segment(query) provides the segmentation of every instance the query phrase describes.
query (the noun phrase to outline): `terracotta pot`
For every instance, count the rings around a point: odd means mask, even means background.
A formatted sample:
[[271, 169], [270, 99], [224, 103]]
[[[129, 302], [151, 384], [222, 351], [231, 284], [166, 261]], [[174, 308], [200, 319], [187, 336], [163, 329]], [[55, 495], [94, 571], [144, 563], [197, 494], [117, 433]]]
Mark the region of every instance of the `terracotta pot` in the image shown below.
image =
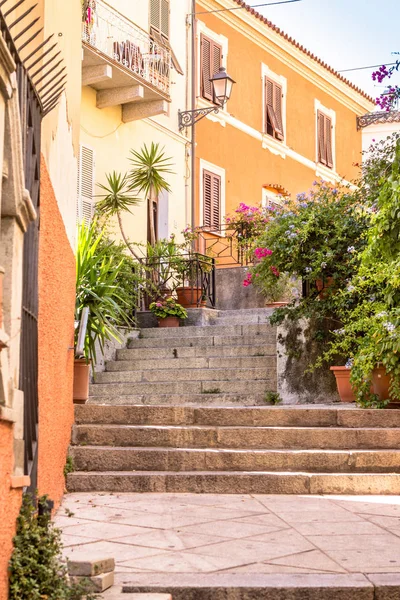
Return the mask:
[[355, 402], [356, 398], [351, 386], [350, 381], [351, 369], [349, 369], [344, 366], [333, 366], [329, 368], [334, 374], [336, 378], [336, 382], [339, 395], [342, 402], [348, 403]]
[[89, 394], [89, 385], [90, 367], [90, 363], [91, 362], [87, 363], [86, 359], [75, 359], [74, 366], [73, 394], [73, 399], [74, 403], [80, 404], [84, 404], [88, 400]]
[[182, 305], [185, 308], [196, 308], [200, 306], [202, 293], [202, 289], [197, 287], [176, 287], [177, 299], [178, 303]]
[[381, 400], [385, 400], [390, 398], [389, 389], [390, 382], [390, 378], [386, 371], [384, 367], [376, 367], [373, 372], [372, 377], [372, 389], [373, 393], [378, 395]]
[[315, 283], [317, 289], [319, 293], [318, 295], [320, 299], [325, 299], [327, 296], [327, 289], [333, 286], [335, 281], [334, 278], [329, 276], [325, 280], [319, 279], [316, 280]]
[[282, 302], [273, 302], [267, 303], [266, 302], [265, 307], [270, 308], [276, 308], [283, 307], [288, 305], [288, 302], [284, 301], [280, 301]]
[[179, 318], [175, 316], [169, 316], [167, 317], [162, 319], [158, 319], [158, 323], [160, 328], [164, 328], [179, 327], [180, 323], [179, 322]]

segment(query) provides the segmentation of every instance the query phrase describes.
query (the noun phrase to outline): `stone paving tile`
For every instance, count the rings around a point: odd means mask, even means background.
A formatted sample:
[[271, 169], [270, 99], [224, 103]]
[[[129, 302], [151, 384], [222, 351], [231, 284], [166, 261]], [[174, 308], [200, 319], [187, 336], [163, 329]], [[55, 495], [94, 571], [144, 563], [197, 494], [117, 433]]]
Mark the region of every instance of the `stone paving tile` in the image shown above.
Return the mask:
[[[245, 575], [253, 577], [281, 575], [303, 577], [306, 573], [324, 575], [329, 573], [339, 577], [344, 573], [400, 573], [400, 497], [330, 497], [308, 496], [151, 494], [85, 494], [66, 495], [54, 521], [63, 530], [64, 552], [65, 556], [92, 558], [110, 556], [115, 557], [118, 582], [130, 582], [134, 577], [165, 576], [169, 573], [186, 575], [195, 574]], [[74, 513], [70, 518], [66, 516], [65, 509]]]
[[119, 538], [118, 543], [130, 544], [153, 548], [169, 550], [184, 550], [208, 545], [226, 541], [226, 538], [220, 537], [216, 535], [204, 535], [200, 532], [192, 533], [183, 531], [157, 530], [145, 533], [144, 534], [142, 529], [142, 534]]

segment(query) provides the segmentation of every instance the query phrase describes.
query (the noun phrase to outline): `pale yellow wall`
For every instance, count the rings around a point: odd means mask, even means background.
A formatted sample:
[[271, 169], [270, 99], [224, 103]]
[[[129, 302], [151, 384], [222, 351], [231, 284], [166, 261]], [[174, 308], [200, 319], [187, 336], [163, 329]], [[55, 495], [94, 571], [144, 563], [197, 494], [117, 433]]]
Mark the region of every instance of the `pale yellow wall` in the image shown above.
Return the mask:
[[[173, 134], [155, 124], [149, 119], [124, 124], [121, 120], [121, 106], [103, 109], [96, 109], [96, 91], [86, 86], [82, 91], [81, 124], [81, 143], [90, 147], [95, 151], [95, 183], [106, 183], [105, 174], [115, 170], [121, 172], [129, 170], [130, 164], [128, 158], [131, 149], [139, 150], [145, 142], [149, 147], [152, 141], [165, 147], [167, 156], [172, 158], [174, 173], [166, 176], [172, 190], [169, 196], [169, 206], [168, 225], [169, 233], [179, 234], [188, 224], [190, 217], [187, 208], [187, 168], [186, 147], [184, 138]], [[132, 241], [145, 243], [147, 234], [147, 220], [146, 205], [143, 201], [139, 206], [132, 208], [132, 214], [125, 213], [123, 219], [127, 234]], [[97, 186], [94, 193], [97, 197], [102, 192]]]

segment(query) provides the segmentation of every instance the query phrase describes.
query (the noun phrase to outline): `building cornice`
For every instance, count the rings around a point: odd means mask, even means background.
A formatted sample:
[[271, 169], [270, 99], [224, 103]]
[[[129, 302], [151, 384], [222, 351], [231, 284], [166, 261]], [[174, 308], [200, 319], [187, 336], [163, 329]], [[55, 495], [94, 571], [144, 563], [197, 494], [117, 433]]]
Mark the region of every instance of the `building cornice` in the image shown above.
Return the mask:
[[[303, 76], [314, 84], [320, 89], [357, 114], [364, 113], [374, 108], [374, 103], [366, 97], [362, 92], [352, 88], [350, 83], [343, 81], [327, 67], [308, 54], [256, 17], [244, 9], [242, 10], [215, 12], [215, 16], [243, 35], [296, 72]], [[197, 0], [198, 5], [207, 10], [215, 10], [219, 8], [231, 8], [232, 0]], [[201, 15], [203, 20], [205, 15]]]

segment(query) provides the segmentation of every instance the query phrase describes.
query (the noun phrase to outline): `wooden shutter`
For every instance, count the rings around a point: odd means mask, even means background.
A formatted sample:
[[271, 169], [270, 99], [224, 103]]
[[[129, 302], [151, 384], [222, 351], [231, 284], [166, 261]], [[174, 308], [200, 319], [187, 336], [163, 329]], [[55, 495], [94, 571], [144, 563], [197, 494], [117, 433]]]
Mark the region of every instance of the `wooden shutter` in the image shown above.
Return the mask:
[[169, 39], [169, 10], [170, 12], [169, 4], [169, 0], [161, 0], [160, 11], [160, 33], [168, 39]]
[[93, 218], [94, 210], [94, 152], [92, 149], [82, 145], [80, 148], [80, 153], [78, 163], [78, 183], [77, 190], [78, 194], [77, 203], [77, 220], [79, 224], [83, 219], [88, 226]]
[[205, 170], [203, 170], [203, 225], [209, 227], [214, 230], [219, 230], [221, 217], [221, 177], [215, 174]]
[[210, 80], [215, 74], [219, 72], [219, 69], [222, 63], [222, 47], [209, 38], [201, 34], [201, 49], [200, 53], [201, 61], [200, 67], [201, 71], [201, 96], [210, 101], [215, 101], [213, 94], [213, 87]]
[[326, 154], [325, 127], [325, 115], [319, 111], [317, 113], [317, 127], [318, 149], [318, 162], [323, 163], [321, 164], [327, 165]]
[[265, 91], [266, 113], [266, 123], [265, 132], [280, 140], [284, 140], [282, 101], [282, 87], [278, 85], [268, 78], [265, 78]]
[[150, 26], [155, 28], [158, 31], [160, 31], [160, 0], [150, 0]]
[[333, 168], [333, 160], [332, 137], [332, 121], [329, 117], [325, 117], [325, 136], [326, 158], [326, 163], [329, 168]]

